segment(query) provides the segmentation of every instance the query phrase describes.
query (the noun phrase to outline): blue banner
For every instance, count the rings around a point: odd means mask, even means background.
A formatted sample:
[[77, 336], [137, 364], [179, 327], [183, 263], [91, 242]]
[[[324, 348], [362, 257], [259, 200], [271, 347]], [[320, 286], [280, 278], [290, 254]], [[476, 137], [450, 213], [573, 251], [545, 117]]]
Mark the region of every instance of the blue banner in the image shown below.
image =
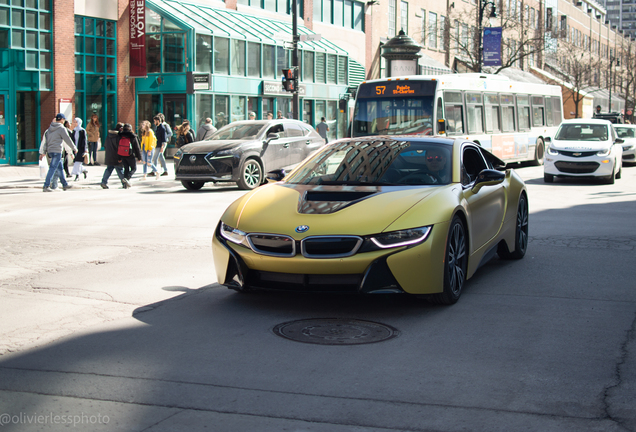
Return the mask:
[[501, 49], [502, 27], [489, 27], [484, 29], [483, 34], [483, 66], [501, 66], [502, 62], [501, 57]]

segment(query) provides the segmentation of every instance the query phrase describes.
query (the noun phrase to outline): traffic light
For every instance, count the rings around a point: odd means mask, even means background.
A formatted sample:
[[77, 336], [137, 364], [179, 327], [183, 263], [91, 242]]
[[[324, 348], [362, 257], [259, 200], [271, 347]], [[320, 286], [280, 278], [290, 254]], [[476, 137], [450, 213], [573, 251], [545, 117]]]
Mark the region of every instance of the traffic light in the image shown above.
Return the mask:
[[292, 69], [282, 69], [283, 74], [282, 79], [282, 83], [285, 90], [289, 92], [294, 92], [296, 89], [296, 78], [295, 69], [291, 68]]

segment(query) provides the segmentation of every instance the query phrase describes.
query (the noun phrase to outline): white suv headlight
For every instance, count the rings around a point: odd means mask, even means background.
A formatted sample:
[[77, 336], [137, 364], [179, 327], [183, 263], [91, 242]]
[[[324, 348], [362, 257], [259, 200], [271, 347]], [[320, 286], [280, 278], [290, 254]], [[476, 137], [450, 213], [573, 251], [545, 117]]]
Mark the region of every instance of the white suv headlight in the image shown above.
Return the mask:
[[548, 147], [547, 152], [550, 155], [554, 156], [559, 154], [558, 150], [555, 149], [551, 147]]
[[597, 156], [598, 156], [602, 157], [607, 156], [610, 154], [610, 148], [603, 150], [597, 152]]

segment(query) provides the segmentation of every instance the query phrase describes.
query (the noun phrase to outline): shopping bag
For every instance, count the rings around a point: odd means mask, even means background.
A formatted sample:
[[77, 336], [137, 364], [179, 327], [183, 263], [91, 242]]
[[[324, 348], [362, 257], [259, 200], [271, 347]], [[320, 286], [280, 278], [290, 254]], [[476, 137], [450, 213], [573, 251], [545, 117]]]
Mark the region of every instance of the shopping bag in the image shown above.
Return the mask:
[[98, 138], [97, 145], [97, 151], [101, 150], [102, 147], [101, 138]]
[[90, 161], [88, 153], [85, 153], [83, 157], [83, 161], [85, 165], [87, 165], [91, 162]]
[[43, 159], [39, 160], [40, 177], [41, 179], [45, 179], [47, 175], [49, 167], [46, 158], [41, 158]]

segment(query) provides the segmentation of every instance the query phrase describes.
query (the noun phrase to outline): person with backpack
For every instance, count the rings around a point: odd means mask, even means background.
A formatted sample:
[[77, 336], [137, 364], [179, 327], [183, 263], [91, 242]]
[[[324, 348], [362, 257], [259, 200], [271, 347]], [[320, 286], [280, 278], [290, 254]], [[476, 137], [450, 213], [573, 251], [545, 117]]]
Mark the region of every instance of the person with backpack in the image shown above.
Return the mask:
[[130, 187], [128, 180], [124, 177], [122, 164], [121, 163], [121, 158], [118, 153], [119, 147], [119, 132], [123, 127], [123, 123], [117, 123], [115, 130], [109, 130], [107, 138], [104, 147], [106, 168], [102, 177], [101, 186], [104, 189], [108, 189], [108, 182], [113, 170], [115, 170], [124, 188]]
[[125, 123], [119, 134], [120, 138], [118, 149], [118, 153], [123, 164], [124, 178], [128, 180], [127, 188], [131, 187], [131, 179], [137, 168], [137, 162], [141, 163], [141, 151], [138, 137], [134, 134], [131, 124]]

